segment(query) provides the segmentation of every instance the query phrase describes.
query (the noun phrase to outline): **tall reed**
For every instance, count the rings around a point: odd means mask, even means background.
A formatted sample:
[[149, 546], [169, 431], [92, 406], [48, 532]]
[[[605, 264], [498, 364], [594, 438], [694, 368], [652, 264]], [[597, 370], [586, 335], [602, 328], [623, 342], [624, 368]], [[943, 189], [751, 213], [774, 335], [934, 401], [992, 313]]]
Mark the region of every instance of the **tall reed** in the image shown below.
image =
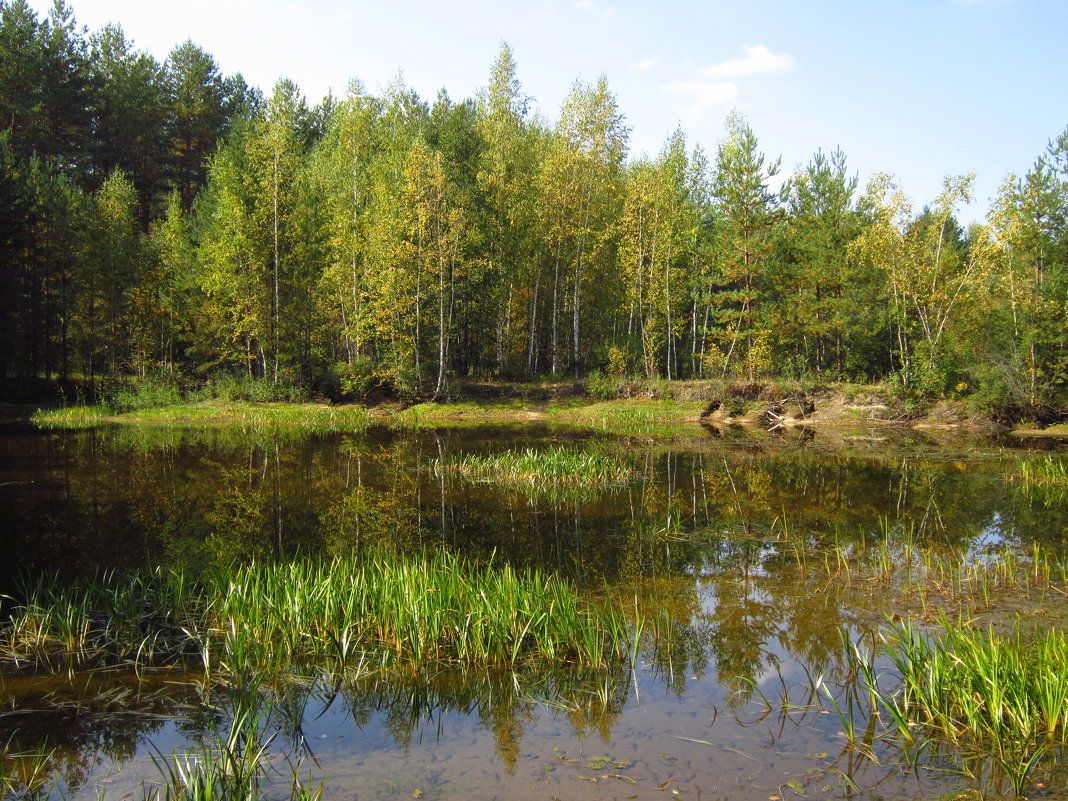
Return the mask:
[[92, 582], [67, 587], [54, 579], [40, 579], [26, 588], [9, 621], [0, 628], [0, 655], [17, 664], [53, 668], [68, 665], [129, 665], [139, 669], [177, 664], [231, 672], [245, 666], [283, 670], [303, 661], [370, 668], [455, 663], [476, 666], [569, 665], [602, 666], [629, 659], [641, 622], [629, 620], [622, 600], [585, 600], [568, 580], [537, 570], [517, 570], [509, 566], [478, 565], [443, 550], [414, 558], [382, 553], [357, 558], [255, 563], [195, 581], [184, 573], [160, 570], [132, 575], [105, 573]]
[[1047, 456], [1041, 459], [1027, 459], [1021, 460], [1018, 467], [1020, 478], [1027, 484], [1041, 487], [1060, 488], [1068, 488], [1068, 461], [1051, 456]]
[[951, 623], [943, 617], [941, 636], [929, 637], [915, 624], [903, 622], [894, 625], [881, 639], [894, 669], [895, 686], [887, 689], [874, 673], [869, 655], [854, 647], [851, 655], [857, 672], [866, 677], [874, 708], [883, 708], [888, 725], [885, 735], [898, 741], [908, 750], [957, 751], [966, 762], [988, 761], [1001, 770], [1018, 796], [1024, 791], [1033, 768], [1045, 757], [1068, 745], [1068, 642], [1062, 632], [1047, 630], [1024, 631], [1018, 624], [1007, 633], [975, 629], [964, 623]]
[[436, 463], [438, 469], [450, 471], [473, 480], [516, 485], [551, 486], [620, 484], [633, 477], [633, 471], [617, 458], [590, 451], [564, 447], [554, 447], [545, 450], [527, 449], [520, 451], [507, 451], [486, 456], [465, 455]]

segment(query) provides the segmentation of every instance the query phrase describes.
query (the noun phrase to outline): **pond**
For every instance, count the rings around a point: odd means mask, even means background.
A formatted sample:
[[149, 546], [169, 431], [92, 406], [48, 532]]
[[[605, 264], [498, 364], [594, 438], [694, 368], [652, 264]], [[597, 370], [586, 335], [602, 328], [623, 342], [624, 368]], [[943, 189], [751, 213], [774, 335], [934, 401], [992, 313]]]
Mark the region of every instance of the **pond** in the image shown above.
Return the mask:
[[[766, 799], [806, 797], [925, 798], [967, 789], [993, 796], [1011, 791], [994, 766], [931, 750], [921, 759], [902, 759], [851, 690], [857, 678], [848, 643], [875, 643], [875, 631], [895, 620], [936, 621], [943, 610], [986, 624], [1018, 613], [1057, 626], [1063, 602], [1062, 547], [1068, 540], [1067, 494], [1019, 480], [1018, 462], [1038, 457], [1017, 442], [930, 439], [916, 432], [868, 432], [846, 437], [814, 432], [769, 433], [704, 427], [667, 439], [537, 426], [401, 430], [378, 426], [350, 433], [310, 434], [283, 428], [109, 426], [57, 432], [14, 423], [0, 429], [0, 511], [4, 521], [2, 575], [7, 611], [21, 603], [34, 576], [54, 575], [67, 584], [161, 568], [199, 577], [240, 564], [353, 558], [365, 552], [417, 555], [441, 548], [482, 565], [537, 569], [565, 579], [589, 598], [618, 597], [671, 631], [642, 639], [630, 659], [607, 668], [467, 667], [382, 671], [322, 667], [217, 681], [195, 670], [33, 670], [8, 658], [0, 670], [0, 738], [11, 755], [37, 755], [40, 791], [77, 798], [140, 798], [174, 768], [176, 753], [207, 753], [213, 732], [224, 737], [251, 702], [257, 741], [265, 748], [263, 785], [269, 797], [288, 798], [295, 777], [327, 798], [645, 798]], [[618, 470], [608, 478], [563, 482], [509, 479], [500, 460], [478, 475], [463, 469], [464, 460], [528, 453], [594, 456]], [[1054, 768], [1043, 767], [1031, 780], [1054, 787]]]

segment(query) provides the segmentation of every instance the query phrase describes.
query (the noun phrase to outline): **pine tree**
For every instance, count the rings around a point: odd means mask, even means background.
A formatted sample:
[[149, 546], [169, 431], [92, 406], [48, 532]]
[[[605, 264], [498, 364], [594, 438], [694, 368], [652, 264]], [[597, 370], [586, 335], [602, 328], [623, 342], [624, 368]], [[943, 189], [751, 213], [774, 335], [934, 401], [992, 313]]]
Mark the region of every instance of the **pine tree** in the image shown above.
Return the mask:
[[733, 114], [727, 121], [727, 138], [719, 145], [713, 182], [714, 208], [714, 256], [716, 267], [713, 297], [720, 326], [718, 359], [722, 375], [745, 373], [751, 381], [756, 373], [769, 367], [767, 350], [770, 334], [764, 313], [768, 294], [769, 262], [772, 254], [773, 234], [781, 219], [779, 207], [780, 198], [770, 189], [769, 182], [779, 171], [779, 161], [765, 165], [765, 155], [758, 150], [758, 142], [746, 120]]

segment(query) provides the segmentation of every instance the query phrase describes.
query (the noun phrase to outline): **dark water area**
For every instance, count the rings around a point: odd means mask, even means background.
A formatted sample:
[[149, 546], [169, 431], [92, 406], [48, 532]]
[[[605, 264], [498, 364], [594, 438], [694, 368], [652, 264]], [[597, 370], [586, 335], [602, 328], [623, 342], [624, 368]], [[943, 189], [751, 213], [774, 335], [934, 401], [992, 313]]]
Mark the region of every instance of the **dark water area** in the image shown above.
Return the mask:
[[[1067, 529], [1056, 494], [1039, 493], [1008, 478], [1021, 451], [1000, 447], [915, 445], [911, 453], [875, 440], [850, 449], [820, 449], [818, 437], [775, 440], [750, 432], [714, 437], [681, 450], [620, 438], [542, 429], [479, 428], [408, 432], [379, 428], [352, 434], [304, 435], [290, 431], [245, 432], [228, 428], [105, 427], [65, 432], [40, 431], [28, 425], [7, 425], [0, 433], [0, 505], [5, 585], [17, 574], [57, 571], [71, 577], [100, 570], [163, 566], [196, 568], [297, 553], [345, 553], [381, 539], [411, 549], [441, 544], [472, 556], [551, 567], [588, 583], [692, 572], [709, 560], [728, 559], [742, 541], [780, 538], [784, 530], [795, 529], [816, 540], [861, 541], [901, 526], [913, 527], [917, 536], [964, 548], [986, 541], [1063, 543]], [[468, 481], [435, 469], [437, 464], [460, 454], [558, 446], [564, 444], [615, 454], [634, 470], [635, 478], [623, 486], [580, 488], [555, 495]]]
[[[385, 543], [404, 552], [444, 546], [478, 561], [540, 567], [565, 575], [587, 590], [622, 589], [670, 612], [677, 625], [671, 654], [645, 648], [634, 666], [614, 672], [455, 672], [390, 678], [315, 674], [262, 686], [283, 798], [293, 772], [325, 783], [324, 798], [683, 798], [928, 797], [977, 782], [933, 765], [906, 769], [885, 752], [866, 760], [844, 745], [841, 723], [822, 695], [848, 680], [840, 629], [859, 637], [895, 609], [885, 587], [851, 586], [826, 570], [803, 569], [802, 560], [865, 559], [868, 546], [907, 543], [976, 561], [995, 551], [1059, 553], [1068, 539], [1068, 497], [1020, 483], [1015, 464], [1034, 453], [1013, 442], [933, 441], [912, 432], [893, 444], [877, 436], [829, 441], [818, 432], [775, 438], [759, 433], [709, 429], [675, 444], [539, 427], [406, 431], [378, 428], [342, 435], [203, 427], [106, 427], [55, 433], [13, 423], [0, 430], [0, 578], [4, 594], [17, 598], [24, 577], [55, 571], [71, 582], [103, 571], [165, 567], [204, 572], [252, 559], [349, 554]], [[228, 716], [225, 695], [189, 676], [166, 675], [142, 682], [120, 675], [42, 677], [0, 675], [0, 740], [13, 748], [55, 747], [54, 768], [75, 798], [140, 796], [142, 784], [160, 778], [153, 756], [196, 747], [212, 723]], [[620, 485], [543, 490], [467, 480], [440, 466], [461, 455], [565, 445], [610, 454], [630, 466], [632, 478]]]

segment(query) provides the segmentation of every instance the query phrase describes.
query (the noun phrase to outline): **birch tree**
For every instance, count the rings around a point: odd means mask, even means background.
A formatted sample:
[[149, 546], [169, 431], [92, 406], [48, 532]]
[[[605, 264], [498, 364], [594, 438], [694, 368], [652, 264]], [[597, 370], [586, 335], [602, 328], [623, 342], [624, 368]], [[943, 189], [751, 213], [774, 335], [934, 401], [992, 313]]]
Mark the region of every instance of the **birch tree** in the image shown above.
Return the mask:
[[[582, 364], [584, 304], [589, 300], [591, 277], [601, 278], [596, 299], [602, 303], [614, 300], [620, 286], [619, 276], [613, 271], [618, 234], [623, 160], [626, 155], [629, 130], [603, 75], [593, 87], [576, 82], [564, 103], [542, 179], [554, 268], [552, 328], [552, 368], [555, 373], [561, 368], [559, 342], [559, 318], [565, 290], [571, 318], [571, 366], [578, 377]], [[593, 324], [594, 313], [604, 306], [591, 305], [584, 315]], [[566, 291], [561, 278], [562, 266], [568, 273]]]

